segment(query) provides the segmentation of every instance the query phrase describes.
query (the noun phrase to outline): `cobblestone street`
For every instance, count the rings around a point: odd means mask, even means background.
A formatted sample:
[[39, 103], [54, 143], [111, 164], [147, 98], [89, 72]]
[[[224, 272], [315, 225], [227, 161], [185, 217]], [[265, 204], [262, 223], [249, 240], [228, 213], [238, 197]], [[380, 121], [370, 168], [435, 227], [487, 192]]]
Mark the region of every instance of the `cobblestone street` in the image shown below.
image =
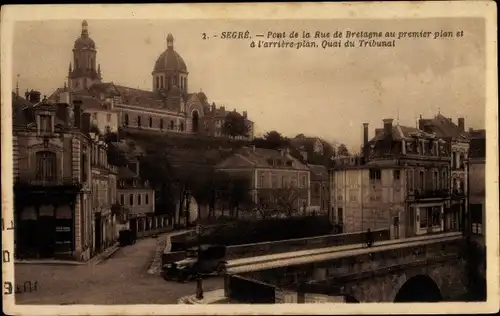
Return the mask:
[[[16, 304], [177, 304], [177, 300], [183, 296], [194, 294], [196, 282], [181, 283], [163, 280], [160, 276], [148, 273], [148, 268], [154, 256], [160, 242], [156, 239], [150, 239], [138, 240], [136, 244], [119, 249], [111, 258], [97, 265], [66, 266], [56, 265], [16, 264], [15, 269], [16, 282], [21, 288], [25, 281], [38, 282], [36, 292], [16, 294]], [[204, 280], [204, 290], [209, 291], [224, 287], [222, 278], [213, 277]]]

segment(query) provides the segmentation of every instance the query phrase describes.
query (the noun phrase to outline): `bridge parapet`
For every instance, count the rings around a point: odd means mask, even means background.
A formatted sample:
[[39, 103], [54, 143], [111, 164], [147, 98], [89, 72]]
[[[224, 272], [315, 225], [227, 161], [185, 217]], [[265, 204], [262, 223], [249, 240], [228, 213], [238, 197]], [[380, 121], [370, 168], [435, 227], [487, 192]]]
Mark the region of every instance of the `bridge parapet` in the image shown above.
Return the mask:
[[278, 260], [259, 263], [247, 267], [243, 266], [229, 268], [228, 273], [237, 273], [241, 276], [270, 284], [281, 290], [296, 292], [304, 291], [336, 296], [343, 295], [354, 297], [359, 301], [371, 302], [393, 301], [397, 291], [407, 279], [414, 275], [421, 274], [427, 275], [434, 280], [441, 290], [444, 298], [452, 298], [464, 292], [463, 280], [459, 280], [463, 275], [463, 257], [464, 239], [460, 233], [450, 233], [432, 236], [424, 236], [397, 241], [385, 241], [368, 248], [361, 245], [356, 248], [343, 251], [332, 251], [300, 258], [294, 257], [290, 254], [289, 259], [282, 258]]

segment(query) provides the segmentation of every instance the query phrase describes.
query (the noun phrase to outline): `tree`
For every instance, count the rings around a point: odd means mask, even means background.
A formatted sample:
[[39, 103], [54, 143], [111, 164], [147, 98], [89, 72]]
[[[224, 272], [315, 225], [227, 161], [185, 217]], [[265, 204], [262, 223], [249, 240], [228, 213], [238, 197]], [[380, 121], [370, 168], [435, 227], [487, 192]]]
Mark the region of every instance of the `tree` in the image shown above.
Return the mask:
[[254, 139], [253, 144], [257, 147], [261, 148], [274, 149], [280, 149], [289, 146], [290, 144], [289, 140], [278, 132], [276, 131], [270, 131], [265, 134], [262, 138], [258, 138]]
[[349, 156], [349, 152], [345, 144], [344, 145], [343, 143], [339, 145], [337, 149], [337, 156]]
[[239, 216], [238, 212], [241, 206], [246, 207], [250, 205], [252, 200], [250, 195], [251, 187], [250, 181], [246, 178], [242, 176], [232, 176], [229, 182], [229, 186], [228, 190], [230, 211], [230, 217], [237, 217]]
[[225, 118], [224, 123], [222, 127], [222, 133], [226, 135], [230, 136], [234, 138], [238, 136], [248, 137], [249, 131], [249, 127], [245, 119], [242, 115], [237, 112], [233, 111], [228, 113]]
[[279, 211], [288, 217], [290, 217], [297, 213], [298, 213], [300, 207], [299, 203], [299, 199], [303, 194], [305, 190], [293, 187], [288, 187], [284, 188], [274, 189], [273, 193], [275, 201]]
[[259, 189], [257, 193], [257, 197], [255, 205], [255, 211], [260, 215], [261, 219], [269, 219], [279, 212], [278, 211], [275, 206], [275, 203], [273, 203], [274, 194], [273, 189]]

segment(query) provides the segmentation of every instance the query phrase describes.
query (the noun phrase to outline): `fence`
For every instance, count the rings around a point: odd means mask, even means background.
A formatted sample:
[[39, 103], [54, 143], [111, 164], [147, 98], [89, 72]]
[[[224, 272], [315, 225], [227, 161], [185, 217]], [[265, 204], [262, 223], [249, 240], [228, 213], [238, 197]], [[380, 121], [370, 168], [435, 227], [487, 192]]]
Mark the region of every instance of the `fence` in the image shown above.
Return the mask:
[[153, 235], [168, 232], [173, 230], [173, 220], [168, 216], [165, 215], [161, 216], [139, 217], [130, 219], [129, 228], [137, 233], [137, 238], [141, 238], [153, 236]]
[[[228, 246], [226, 256], [227, 260], [271, 254], [304, 250], [319, 248], [361, 243], [366, 242], [366, 232], [357, 232], [355, 233], [348, 233], [305, 238], [248, 244]], [[184, 251], [175, 251], [162, 254], [162, 262], [165, 263], [182, 259], [184, 255]], [[372, 230], [373, 241], [390, 240], [390, 229]]]
[[265, 304], [275, 304], [275, 287], [271, 285], [252, 279], [246, 278], [236, 275], [225, 275], [225, 284], [224, 288], [225, 292], [225, 296], [231, 300], [234, 300], [242, 303]]

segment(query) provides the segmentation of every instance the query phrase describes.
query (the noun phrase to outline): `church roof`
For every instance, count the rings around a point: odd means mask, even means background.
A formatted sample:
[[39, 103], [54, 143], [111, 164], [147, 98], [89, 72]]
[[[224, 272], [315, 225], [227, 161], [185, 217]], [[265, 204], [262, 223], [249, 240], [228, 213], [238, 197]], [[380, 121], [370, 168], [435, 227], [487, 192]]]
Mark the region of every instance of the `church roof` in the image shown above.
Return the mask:
[[88, 22], [84, 20], [82, 23], [82, 32], [80, 37], [75, 41], [74, 45], [74, 49], [78, 50], [83, 49], [95, 49], [95, 43], [89, 36], [87, 26], [88, 28]]
[[174, 50], [173, 41], [173, 37], [170, 33], [167, 38], [167, 49], [162, 53], [160, 55], [155, 63], [154, 70], [153, 68], [153, 73], [160, 72], [168, 71], [179, 72], [187, 73], [187, 68], [186, 64], [181, 56]]

